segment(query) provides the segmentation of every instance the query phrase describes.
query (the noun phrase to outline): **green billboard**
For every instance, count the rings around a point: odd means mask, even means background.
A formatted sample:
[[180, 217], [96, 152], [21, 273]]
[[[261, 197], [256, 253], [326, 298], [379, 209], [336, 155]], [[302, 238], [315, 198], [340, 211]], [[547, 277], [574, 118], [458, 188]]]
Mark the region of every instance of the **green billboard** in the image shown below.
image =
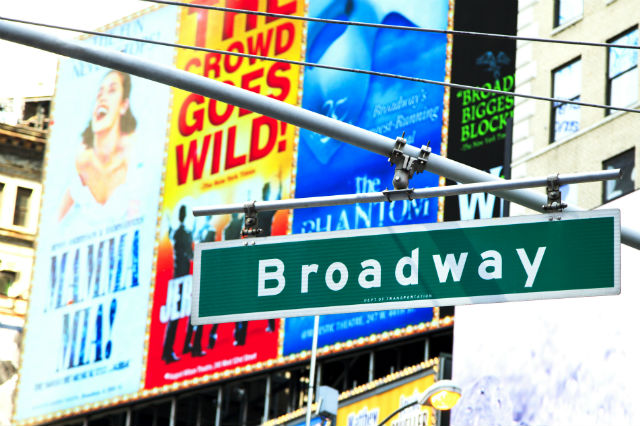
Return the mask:
[[196, 245], [192, 320], [196, 324], [378, 310], [616, 294], [620, 293], [620, 219], [618, 210], [573, 212], [470, 221], [429, 224], [247, 239]]

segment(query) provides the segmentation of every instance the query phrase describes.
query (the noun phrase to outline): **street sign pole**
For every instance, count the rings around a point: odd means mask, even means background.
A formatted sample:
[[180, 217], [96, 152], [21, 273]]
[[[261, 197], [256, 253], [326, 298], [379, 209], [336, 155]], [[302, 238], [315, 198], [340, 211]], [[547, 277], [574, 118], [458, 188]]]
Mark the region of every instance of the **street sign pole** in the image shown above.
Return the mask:
[[[508, 180], [498, 180], [494, 182], [486, 182], [404, 190], [397, 190], [352, 194], [346, 194], [290, 199], [250, 202], [252, 208], [255, 212], [343, 205], [349, 204], [399, 201], [450, 196], [480, 192], [489, 192], [498, 190], [530, 188], [548, 185], [550, 177], [538, 177]], [[558, 185], [572, 184], [617, 179], [620, 175], [620, 169], [613, 169], [594, 172], [554, 175]], [[246, 212], [247, 203], [228, 204], [197, 207], [193, 209], [193, 216], [219, 215]]]
[[311, 418], [311, 408], [313, 400], [314, 395], [315, 377], [316, 363], [317, 353], [317, 347], [319, 327], [319, 316], [315, 314], [314, 319], [314, 324], [312, 345], [312, 349], [310, 365], [310, 374], [308, 392], [307, 402], [306, 421], [306, 426], [310, 426]]

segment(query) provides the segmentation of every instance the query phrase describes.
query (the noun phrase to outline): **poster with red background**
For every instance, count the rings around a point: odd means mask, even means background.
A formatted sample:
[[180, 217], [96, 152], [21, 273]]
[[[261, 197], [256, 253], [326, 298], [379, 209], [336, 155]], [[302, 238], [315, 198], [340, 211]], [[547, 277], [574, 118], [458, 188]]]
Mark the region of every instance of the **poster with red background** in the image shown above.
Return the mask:
[[[192, 326], [190, 320], [194, 243], [239, 239], [244, 217], [239, 214], [196, 218], [191, 215], [192, 207], [289, 198], [292, 192], [294, 157], [297, 129], [271, 118], [174, 88], [172, 92], [172, 114], [169, 126], [170, 140], [166, 160], [163, 200], [160, 209], [155, 285], [148, 329], [145, 389], [188, 386], [218, 379], [220, 374], [239, 374], [281, 355], [282, 333], [279, 320], [242, 322], [216, 325]], [[303, 56], [303, 22], [286, 19], [193, 8], [182, 8], [179, 23], [179, 44], [300, 61]], [[285, 63], [211, 52], [180, 49], [176, 55], [175, 67], [300, 106], [301, 67]], [[304, 0], [202, 0], [201, 4], [285, 14], [304, 15]], [[258, 223], [266, 235], [281, 235], [288, 232], [289, 211], [259, 215]]]

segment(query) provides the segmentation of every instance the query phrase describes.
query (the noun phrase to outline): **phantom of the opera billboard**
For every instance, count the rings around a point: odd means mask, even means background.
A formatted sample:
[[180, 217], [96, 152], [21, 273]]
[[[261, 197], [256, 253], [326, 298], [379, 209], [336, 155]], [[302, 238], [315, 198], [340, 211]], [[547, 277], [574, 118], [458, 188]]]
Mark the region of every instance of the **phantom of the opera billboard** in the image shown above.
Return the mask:
[[[353, 192], [378, 191], [390, 186], [393, 169], [384, 158], [302, 130], [278, 120], [195, 94], [75, 60], [61, 58], [53, 107], [54, 123], [47, 149], [42, 212], [14, 422], [21, 425], [45, 422], [308, 359], [312, 326], [309, 318], [265, 320], [201, 326], [190, 325], [194, 243], [240, 239], [243, 214], [193, 217], [191, 209], [203, 206]], [[401, 135], [416, 146], [428, 144], [438, 154], [447, 142], [448, 90], [423, 83], [298, 66], [281, 60], [303, 61], [448, 81], [450, 73], [451, 37], [415, 32], [399, 37], [389, 29], [361, 28], [167, 5], [128, 18], [105, 30], [111, 33], [206, 48], [210, 51], [179, 49], [101, 37], [88, 37], [81, 42], [122, 51], [309, 109], [394, 138]], [[441, 29], [453, 27], [453, 2], [437, 0], [426, 10], [421, 1], [364, 0], [355, 2], [261, 0], [233, 2], [234, 7], [284, 14]], [[258, 224], [265, 236], [436, 221], [438, 201], [413, 201], [258, 214]], [[430, 330], [443, 324], [438, 308], [322, 317], [319, 356]], [[438, 185], [438, 177], [425, 172], [413, 179], [411, 186]], [[219, 51], [272, 57], [268, 60], [223, 54]]]

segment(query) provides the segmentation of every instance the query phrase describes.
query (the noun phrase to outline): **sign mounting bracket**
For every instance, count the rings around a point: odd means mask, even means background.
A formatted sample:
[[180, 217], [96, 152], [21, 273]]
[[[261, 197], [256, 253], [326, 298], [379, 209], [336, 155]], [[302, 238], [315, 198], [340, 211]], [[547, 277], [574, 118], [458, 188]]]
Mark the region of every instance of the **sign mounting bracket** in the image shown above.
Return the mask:
[[559, 174], [547, 176], [547, 185], [546, 189], [547, 197], [547, 204], [542, 205], [542, 209], [549, 212], [562, 212], [563, 209], [567, 207], [567, 204], [562, 202], [561, 195]]
[[257, 211], [255, 205], [255, 201], [251, 201], [244, 204], [244, 211], [245, 215], [244, 226], [241, 232], [241, 237], [254, 237], [259, 235], [262, 231], [257, 224]]
[[426, 146], [422, 145], [418, 157], [413, 157], [408, 155], [403, 152], [407, 142], [404, 138], [405, 133], [403, 132], [402, 136], [396, 138], [395, 144], [388, 161], [396, 166], [393, 181], [393, 186], [395, 190], [405, 190], [408, 188], [409, 180], [413, 177], [414, 173], [421, 173], [425, 170], [431, 150], [428, 142]]

